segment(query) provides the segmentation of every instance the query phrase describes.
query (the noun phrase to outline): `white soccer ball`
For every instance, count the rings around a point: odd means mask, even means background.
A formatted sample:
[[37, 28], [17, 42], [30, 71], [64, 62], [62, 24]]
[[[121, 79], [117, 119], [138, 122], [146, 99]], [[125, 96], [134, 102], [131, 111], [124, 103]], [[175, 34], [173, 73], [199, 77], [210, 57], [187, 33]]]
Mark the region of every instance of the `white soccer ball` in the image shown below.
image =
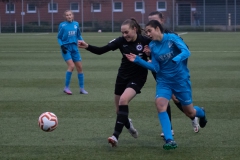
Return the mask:
[[46, 112], [42, 113], [39, 117], [38, 122], [39, 127], [44, 131], [46, 132], [50, 132], [56, 129], [58, 125], [58, 119], [56, 115], [54, 113], [50, 112]]

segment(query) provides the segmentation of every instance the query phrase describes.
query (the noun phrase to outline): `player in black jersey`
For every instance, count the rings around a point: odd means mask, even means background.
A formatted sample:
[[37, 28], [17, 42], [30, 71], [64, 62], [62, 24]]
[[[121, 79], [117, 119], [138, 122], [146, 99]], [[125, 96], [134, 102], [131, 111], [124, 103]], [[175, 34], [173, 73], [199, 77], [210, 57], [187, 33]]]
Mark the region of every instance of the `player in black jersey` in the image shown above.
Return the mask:
[[[162, 13], [158, 11], [153, 11], [155, 12], [151, 12], [148, 17], [149, 21], [151, 20], [155, 20], [159, 21], [163, 26], [164, 22], [164, 17]], [[196, 116], [194, 119], [190, 119], [193, 121], [191, 121], [193, 128], [194, 132], [198, 133], [200, 128], [199, 124], [198, 119]], [[179, 102], [177, 98], [173, 95], [172, 94], [172, 99], [173, 101], [180, 110], [184, 113], [183, 110], [181, 103]], [[169, 116], [170, 122], [171, 120], [171, 112], [170, 105], [168, 105], [167, 110], [167, 112]], [[174, 32], [169, 30], [165, 28], [164, 29], [164, 33], [174, 33]], [[156, 79], [156, 73], [152, 72], [154, 78]], [[145, 46], [145, 50], [148, 50], [147, 47], [148, 46]], [[165, 134], [161, 133], [161, 136], [164, 137], [164, 135]], [[172, 133], [174, 136], [174, 133], [172, 129]], [[177, 33], [174, 34], [178, 35]], [[148, 52], [150, 52], [149, 50]]]
[[115, 85], [115, 101], [117, 116], [113, 135], [108, 138], [108, 142], [113, 146], [111, 147], [116, 147], [118, 142], [119, 135], [120, 135], [124, 126], [125, 126], [133, 137], [137, 138], [138, 134], [137, 130], [133, 126], [131, 119], [128, 118], [129, 111], [128, 106], [129, 102], [138, 94], [141, 93], [141, 89], [144, 85], [147, 79], [148, 70], [138, 65], [131, 62], [126, 58], [125, 54], [133, 53], [134, 54], [140, 56], [143, 60], [147, 61], [148, 57], [143, 51], [145, 46], [149, 44], [152, 40], [142, 35], [142, 30], [140, 26], [135, 19], [131, 18], [126, 20], [122, 23], [121, 28], [122, 36], [112, 40], [106, 45], [102, 47], [98, 47], [90, 45], [83, 41], [79, 41], [78, 45], [80, 48], [84, 48], [92, 53], [100, 55], [112, 50], [113, 51], [119, 49], [122, 55], [122, 60], [118, 72]]

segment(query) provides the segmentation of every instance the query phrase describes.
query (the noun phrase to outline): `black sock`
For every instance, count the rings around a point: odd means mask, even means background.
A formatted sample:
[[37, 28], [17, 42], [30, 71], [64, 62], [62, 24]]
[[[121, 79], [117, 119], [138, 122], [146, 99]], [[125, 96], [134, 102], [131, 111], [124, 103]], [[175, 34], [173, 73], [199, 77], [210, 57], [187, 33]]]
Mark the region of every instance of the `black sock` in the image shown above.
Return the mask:
[[130, 127], [130, 123], [128, 118], [125, 124], [125, 126], [128, 130]]
[[118, 112], [116, 121], [113, 135], [118, 139], [118, 138], [121, 133], [124, 126], [128, 120], [128, 105], [119, 105], [119, 110]]
[[[171, 110], [169, 102], [167, 108], [167, 113], [169, 117], [170, 122], [171, 124]], [[172, 128], [172, 123], [171, 125], [171, 130]]]

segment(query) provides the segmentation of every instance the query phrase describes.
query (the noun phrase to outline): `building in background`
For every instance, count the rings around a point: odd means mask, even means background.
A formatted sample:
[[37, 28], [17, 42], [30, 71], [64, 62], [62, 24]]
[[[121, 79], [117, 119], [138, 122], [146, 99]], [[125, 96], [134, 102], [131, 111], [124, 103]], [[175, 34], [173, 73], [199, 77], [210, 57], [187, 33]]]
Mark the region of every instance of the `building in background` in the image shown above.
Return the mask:
[[[165, 25], [169, 28], [174, 30], [175, 29], [185, 28], [189, 30], [189, 28], [195, 30], [196, 26], [201, 29], [209, 25], [220, 25], [224, 27], [235, 24], [235, 26], [240, 23], [239, 17], [240, 15], [236, 10], [240, 8], [240, 1], [234, 0], [10, 0], [6, 1], [0, 0], [0, 26], [2, 31], [7, 30], [12, 30], [13, 26], [17, 26], [17, 31], [22, 30], [22, 32], [35, 31], [48, 31], [50, 26], [52, 31], [57, 31], [57, 27], [60, 22], [64, 20], [63, 13], [64, 11], [69, 9], [73, 11], [75, 15], [75, 20], [79, 22], [83, 29], [83, 31], [96, 31], [100, 29], [103, 31], [119, 31], [120, 26], [123, 21], [128, 18], [133, 17], [143, 26], [148, 20], [147, 18], [149, 13], [153, 11], [161, 11], [165, 17]], [[196, 12], [198, 15], [198, 23], [196, 23]]]

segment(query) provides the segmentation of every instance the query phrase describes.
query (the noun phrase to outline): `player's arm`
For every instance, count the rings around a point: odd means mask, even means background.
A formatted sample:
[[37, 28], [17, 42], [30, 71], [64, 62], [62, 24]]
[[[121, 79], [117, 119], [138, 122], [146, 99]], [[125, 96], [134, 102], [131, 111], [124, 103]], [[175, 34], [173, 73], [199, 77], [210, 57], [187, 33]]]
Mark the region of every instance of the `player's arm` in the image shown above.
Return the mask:
[[187, 59], [190, 55], [191, 54], [188, 48], [185, 43], [180, 37], [175, 35], [172, 40], [176, 47], [180, 50], [180, 54], [179, 54], [172, 59], [173, 62], [176, 63], [180, 63], [178, 62], [183, 61]]
[[107, 45], [100, 47], [95, 46], [87, 44], [87, 43], [83, 41], [79, 41], [78, 43], [78, 47], [80, 48], [84, 48], [89, 51], [95, 54], [100, 55], [112, 50], [113, 51], [119, 48], [119, 43], [120, 39], [118, 38], [116, 39], [114, 39], [110, 41]]
[[128, 60], [137, 64], [154, 72], [158, 72], [160, 69], [159, 65], [156, 61], [153, 55], [152, 60], [152, 62], [147, 62], [142, 59], [138, 56], [134, 55], [136, 54], [129, 53], [131, 54], [125, 54], [125, 55], [128, 59]]
[[61, 47], [63, 44], [62, 39], [63, 33], [63, 29], [61, 23], [58, 28], [58, 33], [57, 37], [58, 41], [58, 43]]
[[63, 30], [61, 23], [59, 26], [57, 40], [58, 38], [58, 42], [60, 46], [63, 53], [66, 54], [67, 53], [67, 49], [63, 44], [62, 38], [64, 33], [64, 28]]
[[78, 46], [79, 48], [83, 48], [95, 54], [100, 55], [105, 53], [111, 50], [112, 49], [108, 46], [110, 45], [106, 45], [101, 47], [94, 46], [86, 43], [87, 42], [82, 41], [78, 41]]

